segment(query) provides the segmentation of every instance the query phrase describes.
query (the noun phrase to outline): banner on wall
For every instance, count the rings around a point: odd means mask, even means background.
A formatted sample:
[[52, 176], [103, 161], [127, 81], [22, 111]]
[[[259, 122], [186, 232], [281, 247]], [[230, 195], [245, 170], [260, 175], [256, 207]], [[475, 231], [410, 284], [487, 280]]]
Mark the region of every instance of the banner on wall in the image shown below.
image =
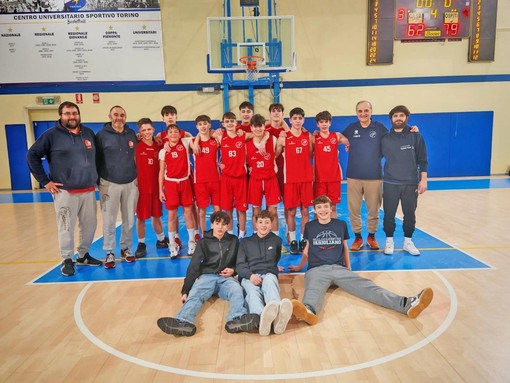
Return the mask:
[[159, 0], [108, 1], [98, 0], [0, 0], [0, 84], [31, 83], [41, 83], [127, 81], [164, 82], [164, 68]]

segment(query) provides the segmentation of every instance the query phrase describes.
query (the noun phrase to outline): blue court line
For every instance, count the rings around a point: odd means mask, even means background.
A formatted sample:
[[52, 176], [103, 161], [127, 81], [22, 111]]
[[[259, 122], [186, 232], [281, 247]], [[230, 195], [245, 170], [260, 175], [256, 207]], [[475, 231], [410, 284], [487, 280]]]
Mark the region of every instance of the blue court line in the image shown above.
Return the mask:
[[[499, 178], [495, 179], [487, 178], [473, 179], [437, 180], [429, 179], [428, 184], [428, 190], [432, 191], [437, 190], [457, 190], [480, 189], [510, 188], [510, 177], [508, 178]], [[51, 194], [45, 191], [39, 192], [30, 192], [8, 193], [0, 193], [0, 204], [5, 203], [28, 203], [49, 202], [53, 202]], [[342, 184], [342, 194], [345, 194], [347, 186], [345, 179]], [[98, 192], [95, 193], [98, 199]]]
[[[127, 81], [84, 83], [55, 83], [25, 84], [0, 84], [0, 94], [17, 94], [50, 93], [57, 91], [61, 93], [107, 92], [170, 92], [195, 91], [202, 87], [217, 87], [223, 85], [219, 83], [201, 83], [169, 84], [159, 81]], [[285, 89], [322, 88], [333, 88], [380, 86], [418, 85], [427, 84], [446, 84], [492, 82], [510, 82], [510, 74], [484, 74], [480, 75], [429, 76], [357, 79], [327, 80], [293, 81], [283, 81]]]
[[[403, 239], [401, 220], [397, 218], [397, 228], [395, 234], [395, 253], [390, 256], [385, 255], [381, 251], [371, 251], [364, 248], [360, 251], [351, 252], [351, 266], [354, 271], [442, 270], [467, 269], [489, 269], [490, 266], [436, 238], [419, 229], [413, 234], [413, 240], [421, 252], [421, 256], [412, 256], [401, 250]], [[133, 263], [126, 263], [117, 258], [116, 268], [107, 270], [102, 267], [91, 267], [77, 266], [77, 273], [71, 277], [63, 277], [60, 272], [59, 264], [43, 275], [36, 279], [33, 283], [58, 283], [81, 282], [184, 278], [190, 259], [186, 256], [187, 246], [180, 252], [185, 256], [170, 260], [168, 249], [155, 249], [156, 236], [147, 220], [146, 242], [148, 254], [146, 258], [140, 259]], [[289, 272], [288, 266], [299, 264], [301, 255], [294, 255], [286, 253], [282, 255], [279, 265], [284, 267], [284, 273]], [[104, 253], [101, 248], [103, 240], [99, 239], [92, 244], [90, 251], [91, 255], [97, 258], [104, 258]], [[186, 245], [188, 237], [182, 214], [179, 214], [179, 232], [182, 242]], [[348, 213], [345, 201], [337, 206], [339, 218], [348, 221]], [[380, 222], [376, 237], [380, 245], [384, 246], [385, 236], [382, 230], [382, 224], [383, 212], [381, 212]], [[252, 233], [251, 214], [247, 214], [247, 232]], [[280, 224], [280, 236], [284, 239], [285, 227]], [[363, 238], [367, 237], [367, 230], [365, 225], [362, 230]], [[121, 230], [119, 226], [116, 232], [118, 245]], [[362, 212], [362, 217], [366, 217], [366, 209], [363, 203]], [[164, 228], [166, 231], [166, 210], [163, 217]], [[120, 253], [119, 245], [115, 251], [118, 257]], [[135, 243], [133, 247], [133, 252], [136, 247], [136, 234], [134, 233]], [[283, 205], [278, 208], [283, 210]], [[348, 243], [352, 242], [351, 238]]]

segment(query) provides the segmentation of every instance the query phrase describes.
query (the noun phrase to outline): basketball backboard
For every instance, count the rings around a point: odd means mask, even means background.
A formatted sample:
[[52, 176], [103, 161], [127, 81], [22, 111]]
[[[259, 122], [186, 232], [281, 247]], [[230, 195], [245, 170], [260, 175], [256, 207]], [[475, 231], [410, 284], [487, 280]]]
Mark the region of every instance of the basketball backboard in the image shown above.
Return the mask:
[[208, 43], [207, 68], [210, 73], [236, 73], [244, 72], [244, 66], [238, 59], [247, 56], [258, 56], [264, 58], [259, 64], [259, 72], [283, 72], [296, 70], [296, 57], [294, 47], [294, 16], [259, 16], [257, 17], [212, 17], [207, 19]]

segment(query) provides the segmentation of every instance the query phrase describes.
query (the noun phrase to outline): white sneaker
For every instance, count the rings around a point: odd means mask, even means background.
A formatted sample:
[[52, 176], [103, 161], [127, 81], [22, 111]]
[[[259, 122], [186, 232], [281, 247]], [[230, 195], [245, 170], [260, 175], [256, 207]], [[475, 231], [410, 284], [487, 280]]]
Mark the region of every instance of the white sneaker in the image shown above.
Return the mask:
[[179, 252], [179, 247], [177, 243], [173, 242], [172, 241], [169, 245], [169, 247], [170, 257], [173, 258], [177, 257]]
[[281, 334], [284, 332], [291, 317], [292, 316], [293, 308], [292, 304], [290, 300], [286, 298], [281, 300], [279, 307], [279, 311], [277, 316], [274, 321], [273, 325], [274, 333], [277, 334]]
[[403, 250], [408, 252], [411, 255], [416, 256], [420, 255], [420, 251], [419, 251], [411, 240], [407, 241], [404, 241]]
[[193, 255], [195, 251], [196, 247], [196, 242], [194, 241], [189, 241], [188, 244], [188, 255]]
[[272, 301], [267, 303], [262, 312], [260, 316], [259, 329], [259, 334], [262, 336], [268, 336], [271, 330], [271, 326], [278, 314], [279, 309], [279, 305], [276, 301]]
[[394, 243], [393, 239], [386, 239], [385, 247], [383, 252], [387, 255], [392, 255], [394, 252]]

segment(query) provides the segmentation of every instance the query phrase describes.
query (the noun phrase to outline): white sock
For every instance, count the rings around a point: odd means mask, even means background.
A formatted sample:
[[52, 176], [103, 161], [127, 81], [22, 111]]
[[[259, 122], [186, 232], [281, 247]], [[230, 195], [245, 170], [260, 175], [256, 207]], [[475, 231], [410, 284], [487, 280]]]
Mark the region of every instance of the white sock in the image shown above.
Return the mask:
[[296, 240], [296, 231], [290, 231], [288, 232], [290, 241], [292, 241]]
[[157, 236], [157, 240], [159, 241], [163, 241], [165, 237], [164, 238], [164, 233], [162, 232], [158, 234], [156, 234]]
[[277, 231], [273, 231], [271, 232], [278, 236], [279, 234], [279, 232]]
[[229, 230], [227, 231], [228, 233], [233, 235], [234, 234], [233, 230]]
[[191, 242], [195, 240], [194, 239], [196, 231], [195, 229], [187, 229], [188, 234], [189, 238], [190, 243]]
[[387, 243], [391, 243], [392, 245], [394, 243], [393, 238], [394, 237], [387, 237], [386, 240]]
[[173, 244], [174, 242], [175, 244], [176, 233], [177, 232], [169, 232], [169, 243]]
[[145, 243], [145, 237], [143, 238], [138, 238], [138, 242], [141, 243]]
[[405, 237], [404, 242], [404, 243], [408, 243], [412, 242], [412, 238], [410, 237]]
[[246, 235], [246, 231], [244, 230], [239, 230], [239, 237], [244, 237]]

